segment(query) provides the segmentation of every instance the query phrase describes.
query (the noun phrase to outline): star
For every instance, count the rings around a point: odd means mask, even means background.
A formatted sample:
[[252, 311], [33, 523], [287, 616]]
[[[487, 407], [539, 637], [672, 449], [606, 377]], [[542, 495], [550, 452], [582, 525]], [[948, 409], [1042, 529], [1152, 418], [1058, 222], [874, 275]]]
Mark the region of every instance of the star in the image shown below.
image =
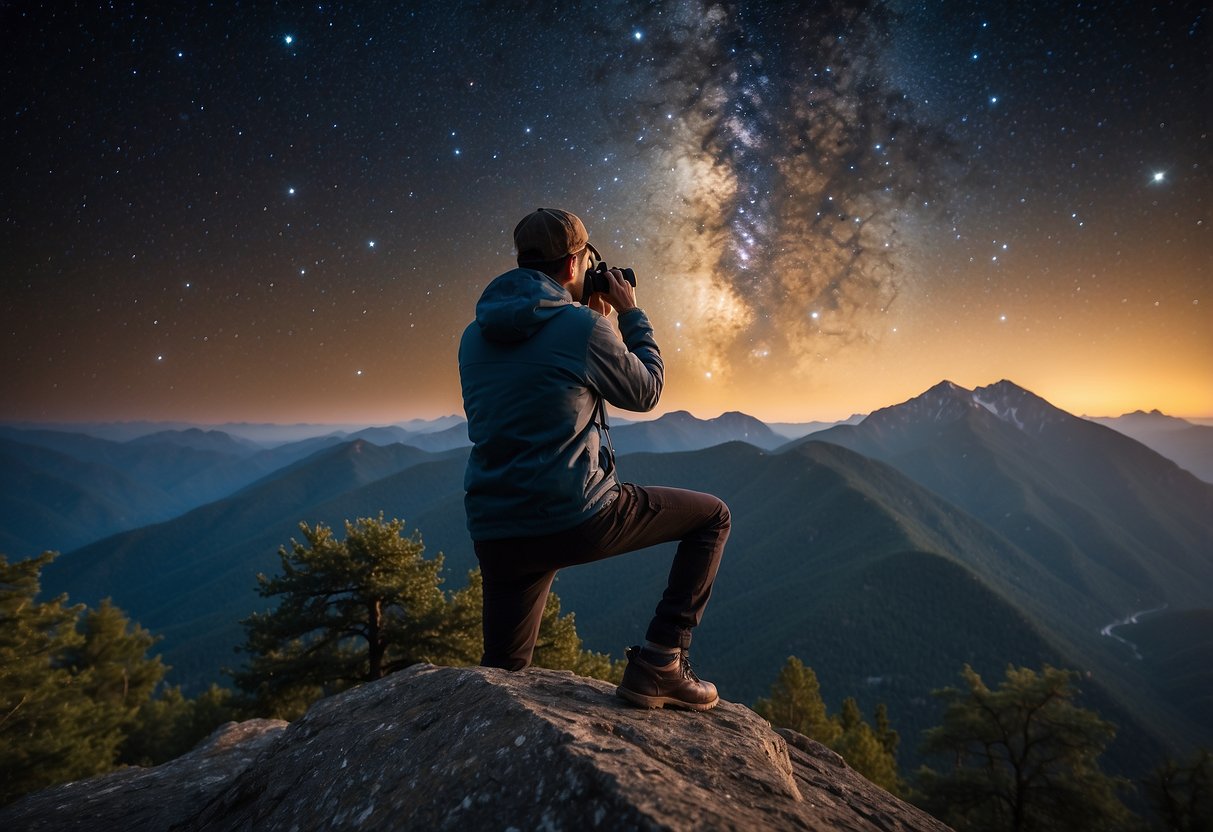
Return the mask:
[[368, 241], [368, 247], [370, 248], [374, 248], [376, 244], [377, 243], [373, 240], [369, 240], [371, 241]]
[[1165, 181], [1165, 172], [1160, 171], [1153, 173], [1152, 180], [1155, 183], [1160, 183]]
[[292, 45], [294, 41], [294, 36], [290, 34], [286, 34], [283, 39], [286, 45]]

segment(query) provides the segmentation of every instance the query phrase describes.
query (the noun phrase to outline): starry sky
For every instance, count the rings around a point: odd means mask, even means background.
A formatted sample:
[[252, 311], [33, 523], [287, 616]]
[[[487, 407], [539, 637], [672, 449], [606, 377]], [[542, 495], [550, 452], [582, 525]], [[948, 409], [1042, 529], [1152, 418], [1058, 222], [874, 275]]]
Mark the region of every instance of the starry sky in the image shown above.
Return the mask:
[[632, 266], [668, 365], [661, 412], [686, 408], [705, 419], [733, 409], [778, 422], [835, 419], [905, 400], [944, 378], [972, 387], [1008, 378], [1076, 414], [1113, 415], [1144, 407], [1191, 418], [1213, 416], [1213, 277], [1210, 20], [1202, 2], [873, 2], [588, 2], [114, 3], [0, 3], [0, 153], [0, 420], [25, 421], [155, 420], [381, 423], [460, 412], [456, 343], [486, 282], [513, 265], [511, 229], [523, 214], [546, 205], [580, 214], [608, 263]]

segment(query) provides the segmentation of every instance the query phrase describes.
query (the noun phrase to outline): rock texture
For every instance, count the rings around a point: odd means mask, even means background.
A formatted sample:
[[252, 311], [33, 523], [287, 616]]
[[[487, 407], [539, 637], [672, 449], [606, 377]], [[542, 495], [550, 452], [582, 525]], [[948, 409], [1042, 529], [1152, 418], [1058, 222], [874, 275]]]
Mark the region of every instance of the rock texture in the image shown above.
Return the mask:
[[164, 830], [186, 822], [212, 803], [263, 750], [274, 743], [288, 726], [287, 721], [256, 719], [222, 726], [189, 754], [151, 769], [130, 767], [86, 780], [67, 783], [35, 793], [0, 809], [0, 830], [44, 830], [58, 832], [98, 830]]
[[[943, 830], [947, 827], [868, 782], [828, 749], [794, 732], [777, 732], [746, 707], [723, 702], [711, 712], [651, 711], [629, 707], [615, 696], [612, 685], [562, 672], [533, 669], [519, 673], [480, 668], [444, 668], [421, 665], [320, 702], [287, 729], [252, 727], [248, 742], [230, 747], [260, 754], [249, 764], [236, 764], [207, 776], [200, 773], [207, 746], [160, 768], [117, 773], [33, 795], [0, 813], [0, 827], [11, 829], [243, 830], [400, 829], [439, 830], [704, 830]], [[177, 777], [180, 791], [172, 808], [154, 809], [166, 796], [142, 783], [166, 784]], [[215, 789], [202, 793], [211, 776], [224, 778]]]

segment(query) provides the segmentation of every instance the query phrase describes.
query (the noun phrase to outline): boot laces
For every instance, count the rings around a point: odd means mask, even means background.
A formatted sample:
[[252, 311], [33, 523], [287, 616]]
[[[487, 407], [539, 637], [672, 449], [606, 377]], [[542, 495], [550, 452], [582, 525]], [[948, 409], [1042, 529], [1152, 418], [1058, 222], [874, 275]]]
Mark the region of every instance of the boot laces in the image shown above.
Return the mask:
[[689, 651], [682, 650], [680, 660], [680, 670], [683, 678], [696, 682], [700, 681], [693, 669], [689, 657]]

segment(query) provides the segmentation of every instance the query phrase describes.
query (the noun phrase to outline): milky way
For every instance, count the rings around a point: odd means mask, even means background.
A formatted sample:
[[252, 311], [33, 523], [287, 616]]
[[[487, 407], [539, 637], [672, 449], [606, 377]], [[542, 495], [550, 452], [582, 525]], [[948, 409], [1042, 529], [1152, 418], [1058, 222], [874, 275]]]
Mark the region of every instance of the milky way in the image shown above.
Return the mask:
[[460, 410], [454, 346], [484, 285], [514, 262], [510, 232], [520, 215], [546, 204], [578, 212], [607, 261], [638, 268], [640, 301], [652, 319], [669, 371], [661, 407], [710, 415], [736, 409], [775, 419], [838, 418], [907, 398], [945, 378], [973, 387], [1006, 377], [1076, 412], [1159, 407], [1192, 416], [1213, 409], [1213, 291], [1207, 11], [1200, 2], [1108, 3], [873, 0], [574, 2], [551, 5], [514, 0], [448, 3], [170, 4], [0, 4], [4, 80], [0, 96], [0, 419], [101, 419], [388, 421]]
[[906, 273], [900, 258], [908, 212], [928, 212], [931, 194], [939, 192], [949, 148], [942, 131], [915, 117], [913, 105], [883, 74], [877, 58], [888, 45], [887, 22], [875, 4], [862, 2], [794, 4], [676, 4], [651, 17], [650, 35], [672, 57], [654, 73], [658, 98], [649, 111], [678, 110], [672, 138], [659, 151], [654, 174], [666, 176], [670, 200], [662, 209], [693, 234], [683, 234], [664, 265], [685, 292], [684, 305], [704, 312], [691, 323], [695, 348], [711, 377], [754, 370], [756, 365], [776, 363], [792, 374], [813, 370], [820, 356], [878, 336]]

